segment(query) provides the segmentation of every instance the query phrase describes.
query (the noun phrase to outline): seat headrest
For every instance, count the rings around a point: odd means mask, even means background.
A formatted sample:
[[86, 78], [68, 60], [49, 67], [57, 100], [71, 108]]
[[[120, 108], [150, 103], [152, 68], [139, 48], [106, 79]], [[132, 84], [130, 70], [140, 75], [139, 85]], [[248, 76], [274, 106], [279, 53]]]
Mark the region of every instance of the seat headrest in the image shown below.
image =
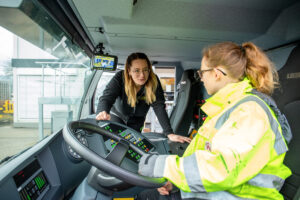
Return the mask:
[[195, 73], [196, 73], [194, 69], [188, 69], [190, 70], [185, 70], [183, 73], [179, 83], [178, 84], [176, 88], [177, 92], [178, 91], [183, 88], [184, 88], [186, 84], [192, 83], [192, 84], [196, 81], [195, 77]]
[[297, 45], [292, 51], [289, 56], [287, 60], [285, 65], [278, 71], [280, 84], [280, 87], [274, 91], [273, 98], [274, 98], [276, 102], [281, 111], [285, 105], [289, 103], [300, 99], [299, 84], [300, 86], [300, 45]]

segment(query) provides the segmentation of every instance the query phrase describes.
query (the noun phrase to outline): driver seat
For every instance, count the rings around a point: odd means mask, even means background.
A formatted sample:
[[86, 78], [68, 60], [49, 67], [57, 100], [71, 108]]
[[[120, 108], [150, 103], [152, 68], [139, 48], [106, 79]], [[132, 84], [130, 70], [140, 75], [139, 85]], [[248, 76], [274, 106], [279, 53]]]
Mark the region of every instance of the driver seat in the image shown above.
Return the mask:
[[193, 116], [193, 109], [196, 104], [196, 100], [198, 95], [200, 92], [200, 85], [199, 81], [196, 80], [195, 75], [195, 70], [191, 69], [183, 72], [183, 74], [179, 83], [177, 86], [177, 96], [175, 105], [171, 113], [170, 118], [170, 122], [173, 130], [175, 134], [179, 135], [188, 136], [188, 134], [192, 120]]
[[273, 97], [277, 104], [279, 108], [289, 121], [290, 127], [292, 131], [293, 137], [289, 145], [289, 150], [286, 154], [284, 162], [292, 171], [292, 175], [288, 178], [286, 180], [280, 192], [283, 194], [286, 200], [300, 200], [300, 164], [299, 160], [300, 148], [300, 120], [299, 116], [300, 110], [300, 95], [299, 91], [300, 81], [299, 71], [300, 59], [300, 44], [294, 48], [289, 56], [285, 65], [278, 71], [281, 87], [281, 88], [274, 91]]

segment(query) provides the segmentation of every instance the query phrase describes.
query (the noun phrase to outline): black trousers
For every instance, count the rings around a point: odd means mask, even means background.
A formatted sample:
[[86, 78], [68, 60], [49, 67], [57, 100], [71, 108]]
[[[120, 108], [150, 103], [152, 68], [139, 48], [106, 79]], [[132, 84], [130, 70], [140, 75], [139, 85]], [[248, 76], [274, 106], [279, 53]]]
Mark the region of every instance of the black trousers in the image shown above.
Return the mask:
[[168, 195], [160, 195], [157, 189], [148, 189], [143, 191], [138, 194], [136, 200], [182, 200], [181, 198], [180, 191], [175, 192]]

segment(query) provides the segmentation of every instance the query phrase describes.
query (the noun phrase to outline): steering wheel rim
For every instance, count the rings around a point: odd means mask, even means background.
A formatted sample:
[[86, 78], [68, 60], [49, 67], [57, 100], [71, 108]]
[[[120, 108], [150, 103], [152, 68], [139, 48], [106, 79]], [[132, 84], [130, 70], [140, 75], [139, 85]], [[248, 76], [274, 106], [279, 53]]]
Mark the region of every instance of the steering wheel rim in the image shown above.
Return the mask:
[[73, 134], [75, 129], [82, 129], [90, 131], [96, 134], [100, 134], [100, 135], [109, 137], [109, 138], [127, 145], [135, 151], [141, 155], [147, 154], [141, 150], [133, 144], [125, 140], [121, 137], [106, 130], [100, 127], [96, 124], [80, 121], [73, 121], [66, 124], [63, 129], [63, 137], [67, 144], [69, 144], [81, 157], [92, 165], [108, 174], [128, 183], [133, 185], [150, 188], [157, 188], [163, 186], [167, 180], [164, 178], [155, 178], [143, 176], [136, 173], [134, 173], [122, 168], [114, 163], [107, 160], [103, 157], [94, 152], [84, 145], [79, 142]]

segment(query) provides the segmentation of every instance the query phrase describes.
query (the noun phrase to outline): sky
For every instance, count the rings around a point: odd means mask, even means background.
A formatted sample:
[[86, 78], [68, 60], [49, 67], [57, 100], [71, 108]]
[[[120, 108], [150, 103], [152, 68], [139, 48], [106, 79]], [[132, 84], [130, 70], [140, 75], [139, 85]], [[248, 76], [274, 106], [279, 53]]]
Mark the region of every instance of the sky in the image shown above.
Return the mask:
[[12, 57], [13, 49], [13, 34], [2, 27], [0, 25], [0, 59], [7, 59]]

